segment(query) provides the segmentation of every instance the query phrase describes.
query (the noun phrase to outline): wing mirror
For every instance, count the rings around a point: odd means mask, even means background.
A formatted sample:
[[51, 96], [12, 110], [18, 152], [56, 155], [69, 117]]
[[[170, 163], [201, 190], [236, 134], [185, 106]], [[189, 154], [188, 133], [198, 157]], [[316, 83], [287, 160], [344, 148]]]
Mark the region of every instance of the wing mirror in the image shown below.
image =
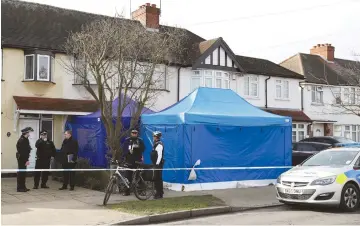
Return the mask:
[[354, 166], [353, 169], [356, 170], [360, 170], [360, 166]]

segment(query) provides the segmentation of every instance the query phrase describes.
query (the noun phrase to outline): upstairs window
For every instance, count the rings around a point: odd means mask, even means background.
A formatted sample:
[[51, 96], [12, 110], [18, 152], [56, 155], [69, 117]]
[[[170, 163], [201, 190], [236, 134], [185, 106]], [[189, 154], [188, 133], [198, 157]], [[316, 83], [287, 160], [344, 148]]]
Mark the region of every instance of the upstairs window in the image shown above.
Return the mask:
[[276, 85], [276, 99], [281, 99], [288, 100], [289, 98], [289, 81], [283, 80], [277, 80], [275, 81]]
[[24, 81], [46, 81], [51, 82], [52, 80], [52, 72], [54, 67], [53, 62], [54, 64], [54, 58], [50, 55], [39, 53], [35, 51], [34, 53], [28, 54], [25, 55], [25, 70]]
[[341, 104], [341, 87], [334, 87], [333, 89], [332, 87], [332, 92], [334, 99], [334, 104], [338, 105]]
[[323, 92], [322, 87], [318, 86], [312, 86], [312, 103], [321, 104], [323, 104]]
[[204, 70], [195, 70], [197, 71], [193, 71], [193, 73], [191, 77], [191, 92], [199, 87], [217, 88], [226, 89], [230, 89], [230, 77], [229, 73], [220, 71]]
[[356, 104], [355, 103], [355, 88], [344, 88], [344, 100], [345, 104], [352, 105]]

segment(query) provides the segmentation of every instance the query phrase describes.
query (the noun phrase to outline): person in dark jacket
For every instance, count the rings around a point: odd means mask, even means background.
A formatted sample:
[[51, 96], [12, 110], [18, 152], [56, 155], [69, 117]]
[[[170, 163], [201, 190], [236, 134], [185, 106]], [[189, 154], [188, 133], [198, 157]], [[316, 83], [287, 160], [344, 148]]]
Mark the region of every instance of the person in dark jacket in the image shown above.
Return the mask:
[[[36, 160], [35, 169], [41, 169], [45, 170], [50, 168], [50, 164], [51, 158], [54, 158], [56, 153], [56, 149], [54, 143], [50, 140], [47, 139], [47, 131], [43, 130], [40, 134], [40, 137], [37, 141], [35, 145], [37, 149], [36, 154]], [[35, 172], [34, 181], [34, 188], [32, 189], [38, 189], [40, 180], [40, 176], [41, 178], [41, 188], [49, 188], [46, 184], [48, 180], [49, 171], [37, 171]]]
[[[136, 162], [140, 162], [142, 161], [143, 153], [145, 149], [145, 147], [144, 143], [142, 139], [138, 137], [138, 131], [134, 128], [131, 132], [131, 136], [125, 139], [123, 146], [122, 160], [126, 163], [129, 168], [134, 169], [136, 168]], [[132, 179], [133, 171], [126, 171], [126, 177], [131, 183]], [[128, 190], [122, 195], [126, 196], [130, 195], [130, 189], [126, 189]]]
[[[63, 169], [67, 170], [75, 168], [78, 155], [78, 142], [72, 137], [72, 133], [70, 130], [66, 130], [64, 136], [65, 134], [65, 138], [62, 144], [61, 151], [62, 156], [63, 154], [62, 163]], [[75, 171], [64, 171], [63, 176], [63, 186], [58, 190], [63, 190], [67, 189], [68, 184], [70, 183], [70, 190], [74, 190], [75, 184]]]
[[163, 188], [162, 171], [164, 164], [164, 146], [162, 142], [161, 141], [162, 133], [159, 131], [155, 131], [153, 134], [153, 139], [154, 143], [153, 145], [153, 149], [150, 155], [152, 163], [156, 166], [157, 169], [162, 169], [160, 170], [156, 170], [156, 180], [154, 183], [156, 192], [154, 198], [157, 199], [163, 198], [163, 193], [164, 195]]
[[[18, 141], [16, 145], [17, 151], [16, 156], [18, 164], [18, 169], [20, 170], [26, 170], [27, 166], [29, 163], [29, 159], [30, 153], [32, 149], [30, 145], [29, 139], [30, 133], [34, 131], [31, 127], [27, 127], [22, 130], [21, 129], [22, 134]], [[30, 190], [31, 189], [26, 188], [26, 172], [24, 171], [23, 172], [19, 171], [17, 174], [17, 192], [26, 192]]]

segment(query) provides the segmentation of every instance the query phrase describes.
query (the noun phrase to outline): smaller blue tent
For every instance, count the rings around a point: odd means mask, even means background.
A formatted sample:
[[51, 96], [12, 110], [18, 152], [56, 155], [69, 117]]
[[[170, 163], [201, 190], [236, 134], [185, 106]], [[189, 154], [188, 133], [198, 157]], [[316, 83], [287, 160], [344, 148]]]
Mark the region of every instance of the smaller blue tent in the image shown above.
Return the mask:
[[[79, 157], [81, 157], [89, 159], [92, 166], [101, 167], [106, 168], [108, 163], [105, 156], [107, 154], [106, 135], [106, 130], [101, 120], [101, 114], [100, 110], [85, 116], [77, 116], [73, 117], [68, 121], [66, 126], [73, 131], [73, 137], [78, 140], [79, 146]], [[128, 104], [123, 111], [122, 118], [122, 122], [125, 129], [129, 129], [132, 115], [137, 106], [135, 101], [134, 101], [129, 98], [126, 99]], [[112, 113], [114, 124], [117, 116], [117, 108], [119, 103], [118, 98], [113, 101], [112, 105], [113, 111]], [[147, 108], [143, 108], [142, 114], [146, 114], [153, 113], [153, 111]]]
[[146, 145], [150, 145], [152, 131], [159, 130], [163, 132], [163, 140], [165, 147], [165, 168], [191, 168], [197, 160], [201, 160], [201, 167], [274, 167], [269, 169], [227, 170], [203, 170], [197, 171], [197, 178], [196, 182], [188, 181], [189, 171], [177, 170], [170, 170], [164, 171], [164, 181], [176, 184], [207, 183], [218, 182], [274, 179], [285, 170], [282, 166], [291, 166], [291, 138], [292, 122], [290, 117], [280, 116], [266, 112], [250, 104], [232, 90], [207, 88], [199, 88], [176, 104], [160, 112], [142, 116], [142, 135]]

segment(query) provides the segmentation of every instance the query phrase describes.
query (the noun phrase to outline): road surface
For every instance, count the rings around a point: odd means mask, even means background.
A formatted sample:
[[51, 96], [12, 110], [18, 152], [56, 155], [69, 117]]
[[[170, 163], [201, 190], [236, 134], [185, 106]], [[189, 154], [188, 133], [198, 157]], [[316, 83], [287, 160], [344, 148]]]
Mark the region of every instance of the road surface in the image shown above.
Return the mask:
[[271, 208], [244, 212], [232, 214], [219, 215], [210, 217], [196, 218], [181, 221], [164, 223], [161, 225], [237, 225], [241, 224], [252, 225], [360, 225], [360, 210], [354, 213], [343, 213], [336, 209], [322, 208], [296, 207], [292, 207], [280, 206], [282, 207]]

